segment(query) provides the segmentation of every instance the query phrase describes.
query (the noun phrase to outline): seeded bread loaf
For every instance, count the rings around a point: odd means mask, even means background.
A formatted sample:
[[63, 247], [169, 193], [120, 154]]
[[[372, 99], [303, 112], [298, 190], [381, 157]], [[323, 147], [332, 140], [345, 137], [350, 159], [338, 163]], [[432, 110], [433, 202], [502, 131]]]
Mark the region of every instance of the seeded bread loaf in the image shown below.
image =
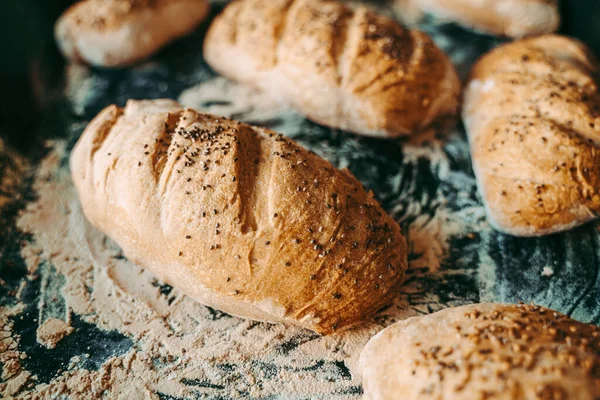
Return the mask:
[[417, 400], [597, 400], [600, 396], [600, 328], [581, 323], [552, 310], [530, 305], [493, 304], [489, 303], [452, 308], [422, 317], [411, 318], [390, 326], [371, 339], [360, 356], [360, 363], [365, 399], [372, 400], [396, 399]]
[[596, 218], [600, 210], [600, 120], [599, 116], [600, 100], [596, 78], [598, 70], [596, 62], [583, 45], [566, 37], [548, 35], [524, 40], [499, 47], [483, 57], [473, 69], [465, 92], [463, 117], [470, 141], [474, 169], [491, 224], [500, 231], [519, 236], [538, 236], [568, 229]]
[[148, 57], [173, 40], [189, 33], [205, 18], [209, 6], [207, 0], [82, 0], [69, 8], [58, 20], [55, 27], [55, 35], [58, 46], [64, 56], [72, 61], [105, 67], [123, 67]]
[[396, 295], [407, 265], [406, 243], [397, 224], [382, 209], [378, 203], [347, 170], [337, 170], [324, 160], [282, 136], [267, 130], [196, 112], [169, 100], [129, 101], [124, 109], [109, 105], [90, 123], [74, 148], [70, 162], [73, 178], [85, 214], [91, 223], [117, 242], [127, 257], [200, 302], [234, 315], [257, 320], [298, 324], [321, 333], [328, 333], [354, 323], [383, 306]]
[[231, 79], [251, 85], [270, 93], [288, 103], [312, 120], [325, 125], [371, 136], [388, 137], [409, 134], [426, 126], [438, 117], [456, 113], [459, 90], [459, 82], [453, 66], [446, 55], [422, 32], [408, 30], [388, 18], [373, 14], [363, 7], [352, 10], [336, 1], [326, 0], [242, 0], [232, 2], [213, 22], [205, 39], [204, 54], [206, 61], [219, 73]]
[[477, 31], [491, 34], [516, 38], [546, 34], [556, 31], [560, 24], [560, 17], [557, 0], [450, 0], [397, 0], [403, 4], [407, 3], [425, 13], [433, 15], [440, 19], [455, 22]]

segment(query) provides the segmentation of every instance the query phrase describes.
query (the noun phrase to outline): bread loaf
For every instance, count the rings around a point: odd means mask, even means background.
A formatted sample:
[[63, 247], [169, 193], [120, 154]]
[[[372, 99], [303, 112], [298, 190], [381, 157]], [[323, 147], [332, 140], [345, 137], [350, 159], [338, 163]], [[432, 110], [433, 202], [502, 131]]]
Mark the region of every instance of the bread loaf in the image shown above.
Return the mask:
[[474, 67], [465, 93], [463, 117], [471, 145], [472, 159], [480, 190], [493, 226], [504, 232], [520, 236], [538, 236], [568, 229], [596, 218], [600, 209], [600, 120], [599, 116], [600, 100], [596, 78], [598, 69], [596, 62], [583, 45], [566, 37], [547, 35], [502, 46], [485, 55]]
[[58, 20], [55, 27], [55, 36], [59, 48], [68, 60], [104, 67], [123, 67], [148, 57], [171, 41], [189, 33], [205, 18], [209, 6], [207, 0], [82, 0], [69, 8]]
[[516, 38], [546, 34], [556, 31], [560, 24], [560, 17], [557, 0], [450, 0], [400, 0], [408, 3], [425, 13], [433, 15], [440, 19], [455, 22], [480, 32]]
[[411, 318], [390, 326], [371, 339], [360, 356], [360, 363], [365, 399], [372, 400], [396, 399], [411, 400], [482, 400], [597, 400], [600, 396], [600, 328], [581, 323], [552, 310], [530, 305], [488, 304], [477, 304], [448, 309], [422, 317]]
[[151, 271], [161, 279], [202, 303], [234, 315], [256, 320], [297, 324], [321, 333], [329, 333], [358, 321], [387, 303], [396, 295], [407, 265], [406, 243], [397, 224], [382, 209], [378, 203], [347, 170], [337, 170], [324, 160], [282, 136], [268, 130], [196, 112], [169, 100], [129, 101], [124, 109], [109, 105], [90, 123], [74, 148], [70, 162], [73, 179], [85, 214], [91, 223], [117, 242], [128, 258]]
[[270, 93], [288, 103], [312, 120], [325, 125], [371, 136], [388, 137], [409, 134], [426, 126], [438, 117], [456, 113], [459, 82], [453, 66], [445, 54], [422, 32], [408, 30], [387, 18], [373, 14], [363, 7], [352, 10], [336, 1], [326, 0], [242, 0], [232, 2], [213, 22], [205, 39], [204, 54], [206, 61], [217, 71], [228, 78], [248, 84]]

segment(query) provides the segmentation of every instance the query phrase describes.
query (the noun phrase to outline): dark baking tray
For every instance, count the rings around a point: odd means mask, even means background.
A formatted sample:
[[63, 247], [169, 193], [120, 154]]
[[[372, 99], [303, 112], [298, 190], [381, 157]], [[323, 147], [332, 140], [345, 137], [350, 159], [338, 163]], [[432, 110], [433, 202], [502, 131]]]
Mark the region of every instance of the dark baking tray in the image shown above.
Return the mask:
[[[417, 313], [431, 312], [451, 305], [481, 301], [532, 302], [553, 308], [584, 322], [600, 324], [600, 224], [592, 223], [565, 233], [534, 239], [517, 238], [494, 232], [484, 219], [481, 200], [476, 190], [463, 128], [441, 130], [414, 140], [377, 140], [360, 137], [320, 126], [304, 119], [289, 121], [285, 118], [253, 121], [243, 112], [234, 117], [281, 131], [329, 160], [338, 167], [347, 167], [377, 196], [406, 232], [421, 232], [420, 244], [430, 235], [433, 244], [443, 234], [448, 245], [441, 255], [441, 264], [437, 270], [421, 264], [407, 277], [412, 289], [406, 296], [407, 306]], [[193, 34], [171, 45], [153, 58], [151, 68], [142, 67], [120, 70], [91, 69], [91, 73], [100, 84], [75, 114], [72, 101], [64, 95], [64, 65], [49, 36], [52, 18], [61, 10], [59, 5], [42, 8], [41, 30], [12, 63], [5, 62], [2, 77], [6, 89], [2, 94], [2, 137], [35, 167], [46, 154], [45, 139], [62, 138], [73, 144], [81, 132], [67, 129], [77, 123], [82, 126], [107, 105], [114, 103], [122, 105], [129, 99], [178, 98], [182, 91], [216, 76], [201, 58], [201, 44], [207, 23]], [[28, 355], [23, 366], [37, 375], [40, 382], [48, 382], [64, 370], [71, 357], [88, 353], [83, 368], [96, 370], [109, 357], [129, 351], [135, 344], [133, 340], [117, 332], [106, 332], [74, 315], [72, 322], [75, 332], [63, 340], [56, 349], [49, 350], [37, 344], [36, 339], [40, 279], [29, 279], [20, 251], [24, 242], [35, 240], [30, 233], [21, 231], [14, 225], [18, 214], [37, 196], [32, 187], [33, 180], [29, 173], [10, 203], [0, 211], [0, 276], [4, 282], [0, 287], [0, 306], [14, 303], [14, 293], [25, 279], [27, 283], [21, 297], [27, 308], [14, 321], [14, 329], [20, 336], [19, 349]], [[463, 78], [477, 56], [499, 43], [497, 39], [465, 31], [453, 25], [441, 25], [429, 20], [421, 26], [451, 55]], [[564, 4], [564, 31], [583, 39], [600, 51], [600, 15], [596, 0], [574, 0]], [[342, 382], [339, 391], [330, 395], [337, 398], [354, 398], [362, 392], [344, 362], [337, 362], [330, 373]], [[230, 398], [225, 385], [203, 388], [196, 398]], [[449, 229], [441, 222], [441, 234], [427, 224], [440, 222], [440, 209], [449, 217], [448, 224], [460, 224], [460, 229]], [[0, 177], [14, 166], [12, 158], [4, 156], [0, 160]], [[412, 261], [423, 259], [426, 249], [413, 247], [410, 257]], [[8, 42], [4, 33], [4, 55], [10, 57], [15, 41]], [[293, 349], [297, 342], [280, 343], [281, 348]], [[12, 3], [8, 1], [2, 14], [6, 18]], [[21, 32], [8, 22], [3, 28]], [[552, 276], [542, 276], [544, 268], [550, 268]], [[39, 4], [25, 1], [19, 7], [30, 5], [35, 8]], [[238, 397], [251, 397], [249, 393], [240, 392]], [[160, 290], [168, 293], [170, 288], [164, 285]], [[376, 2], [377, 7], [386, 7], [384, 2]], [[174, 398], [157, 392], [160, 398]], [[49, 279], [60, 279], [48, 272]], [[415, 229], [415, 224], [426, 228]]]

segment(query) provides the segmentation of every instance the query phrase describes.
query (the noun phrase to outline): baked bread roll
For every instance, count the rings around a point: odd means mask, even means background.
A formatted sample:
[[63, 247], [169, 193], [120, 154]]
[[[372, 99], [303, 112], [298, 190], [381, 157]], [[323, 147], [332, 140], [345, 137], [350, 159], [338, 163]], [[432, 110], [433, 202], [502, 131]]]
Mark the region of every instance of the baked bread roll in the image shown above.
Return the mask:
[[124, 109], [109, 105], [89, 124], [73, 150], [70, 162], [73, 178], [85, 214], [91, 223], [116, 241], [129, 259], [150, 270], [161, 279], [202, 303], [237, 316], [263, 321], [292, 323], [326, 334], [356, 322], [383, 306], [396, 295], [407, 265], [407, 247], [399, 227], [382, 209], [378, 203], [347, 170], [337, 170], [324, 160], [282, 136], [271, 131], [185, 109], [171, 99], [150, 101], [130, 101]]
[[433, 15], [439, 19], [458, 23], [468, 28], [485, 33], [516, 38], [546, 34], [556, 31], [560, 24], [560, 17], [557, 0], [463, 0], [398, 0], [401, 2], [405, 2], [425, 13]]
[[256, 87], [284, 100], [312, 120], [325, 125], [371, 136], [388, 137], [409, 134], [426, 126], [438, 117], [456, 113], [459, 83], [455, 70], [447, 56], [423, 32], [409, 31], [390, 19], [373, 14], [363, 7], [352, 10], [336, 1], [324, 0], [243, 0], [233, 2], [214, 20], [205, 39], [204, 56], [209, 65], [224, 76]]
[[123, 67], [148, 57], [173, 40], [189, 33], [202, 22], [208, 11], [209, 5], [207, 0], [83, 0], [69, 7], [57, 21], [55, 27], [55, 35], [58, 47], [68, 60], [104, 67]]
[[483, 57], [473, 69], [465, 92], [463, 117], [471, 145], [473, 166], [491, 223], [498, 230], [518, 236], [538, 236], [568, 229], [596, 218], [600, 209], [600, 119], [598, 115], [600, 100], [596, 78], [598, 69], [595, 61], [583, 45], [569, 38], [551, 35], [516, 42], [499, 47]]
[[531, 305], [493, 304], [489, 303], [451, 308], [422, 317], [409, 318], [385, 329], [370, 340], [360, 356], [360, 363], [365, 399], [372, 400], [394, 399], [413, 400], [482, 400], [597, 400], [600, 396], [600, 328], [581, 323], [549, 309]]

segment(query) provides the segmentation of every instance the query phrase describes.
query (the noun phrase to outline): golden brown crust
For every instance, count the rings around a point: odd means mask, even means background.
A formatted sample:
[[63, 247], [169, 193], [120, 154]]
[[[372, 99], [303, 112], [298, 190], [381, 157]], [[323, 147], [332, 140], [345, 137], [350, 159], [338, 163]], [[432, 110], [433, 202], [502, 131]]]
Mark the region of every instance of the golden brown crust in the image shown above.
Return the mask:
[[470, 0], [408, 0], [411, 5], [426, 13], [434, 15], [441, 19], [452, 21], [481, 32], [516, 38], [552, 33], [558, 29], [560, 22], [560, 17], [557, 0], [480, 0], [476, 1]]
[[82, 0], [72, 6], [57, 20], [55, 34], [60, 51], [70, 60], [105, 67], [119, 67], [126, 66], [151, 55], [167, 43], [192, 31], [206, 16], [208, 9], [208, 0]]
[[391, 399], [402, 393], [402, 399], [471, 400], [597, 400], [600, 395], [600, 328], [578, 322], [555, 311], [531, 305], [494, 304], [490, 303], [451, 308], [426, 316], [407, 319], [387, 328], [371, 339], [361, 354], [360, 362], [366, 399]]
[[600, 102], [596, 80], [597, 67], [594, 59], [580, 43], [564, 37], [549, 35], [533, 39], [524, 40], [500, 47], [483, 57], [473, 69], [465, 94], [463, 116], [471, 144], [473, 165], [491, 222], [499, 230], [519, 236], [537, 236], [571, 228], [596, 218], [600, 210], [600, 176], [597, 171], [600, 164], [600, 120], [599, 116]]
[[337, 170], [324, 160], [282, 136], [267, 130], [185, 109], [171, 100], [151, 101], [130, 101], [125, 109], [109, 106], [91, 122], [73, 151], [71, 161], [73, 177], [85, 214], [92, 223], [120, 244], [128, 257], [201, 302], [239, 316], [260, 320], [291, 322], [325, 334], [356, 322], [391, 300], [403, 280], [406, 267], [406, 244], [398, 226], [349, 172]]
[[353, 10], [333, 0], [242, 0], [231, 3], [213, 22], [205, 40], [204, 52], [207, 62], [216, 70], [227, 77], [255, 86], [282, 98], [313, 120], [326, 125], [372, 136], [395, 136], [419, 130], [440, 116], [452, 114], [456, 111], [459, 83], [453, 67], [447, 57], [426, 34], [416, 31], [409, 31], [390, 19], [373, 14], [363, 7]]

